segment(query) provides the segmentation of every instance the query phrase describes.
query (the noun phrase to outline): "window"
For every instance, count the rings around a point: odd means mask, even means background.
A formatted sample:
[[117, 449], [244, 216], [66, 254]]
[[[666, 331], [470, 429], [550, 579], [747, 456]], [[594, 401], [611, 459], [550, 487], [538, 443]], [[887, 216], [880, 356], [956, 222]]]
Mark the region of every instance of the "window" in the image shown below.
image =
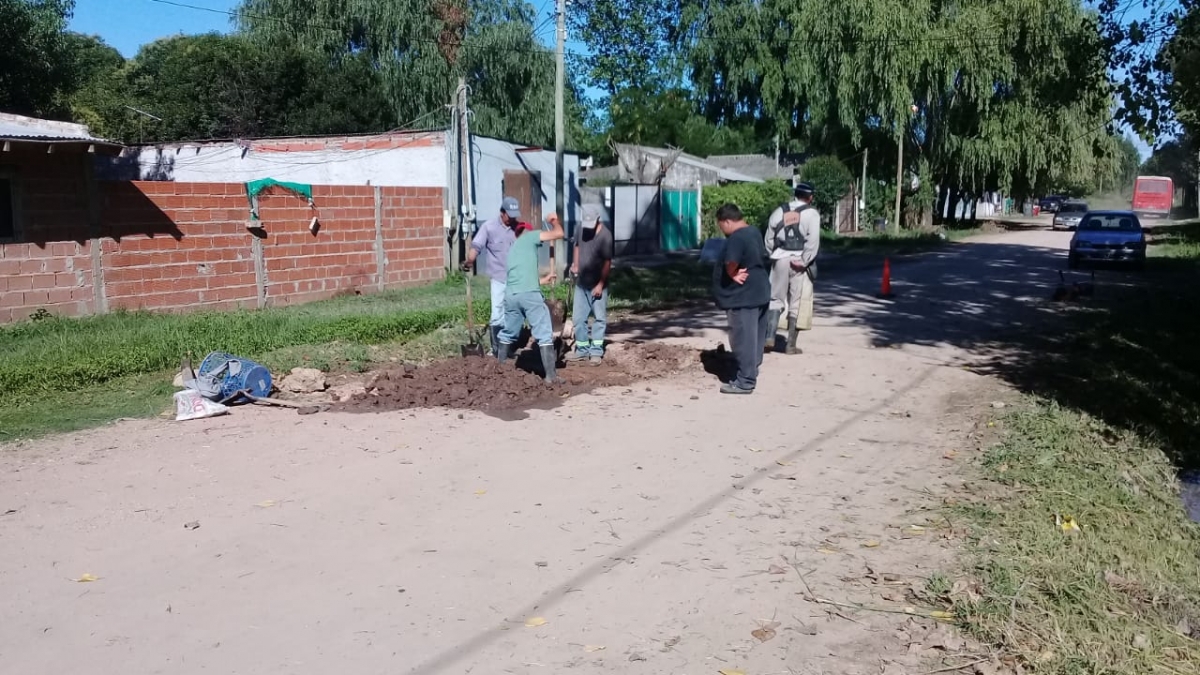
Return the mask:
[[1072, 202], [1068, 202], [1063, 204], [1058, 213], [1064, 214], [1075, 213], [1086, 213], [1088, 210], [1088, 206], [1086, 203]]
[[1169, 194], [1169, 184], [1167, 181], [1153, 180], [1139, 180], [1135, 191], [1150, 194]]
[[1136, 219], [1127, 215], [1120, 215], [1106, 214], [1089, 216], [1079, 227], [1080, 230], [1089, 231], [1098, 231], [1111, 230], [1132, 232], [1141, 231], [1140, 225]]
[[0, 176], [0, 240], [15, 238], [16, 230], [14, 187], [14, 182], [11, 178]]

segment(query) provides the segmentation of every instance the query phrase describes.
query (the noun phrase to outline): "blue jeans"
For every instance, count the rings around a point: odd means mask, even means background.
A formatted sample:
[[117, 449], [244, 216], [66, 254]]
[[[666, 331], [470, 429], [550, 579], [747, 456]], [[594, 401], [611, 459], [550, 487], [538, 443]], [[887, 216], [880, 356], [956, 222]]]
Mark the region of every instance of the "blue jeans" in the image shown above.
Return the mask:
[[504, 303], [504, 322], [499, 338], [501, 343], [511, 345], [516, 341], [525, 322], [529, 323], [533, 335], [540, 346], [554, 346], [551, 317], [541, 291], [533, 291], [506, 295]]
[[[581, 355], [596, 356], [603, 356], [607, 323], [607, 303], [609, 295], [607, 286], [600, 298], [594, 298], [591, 289], [586, 289], [577, 285], [574, 289], [573, 309], [572, 318], [575, 328], [576, 351]], [[588, 318], [594, 317], [589, 331]]]

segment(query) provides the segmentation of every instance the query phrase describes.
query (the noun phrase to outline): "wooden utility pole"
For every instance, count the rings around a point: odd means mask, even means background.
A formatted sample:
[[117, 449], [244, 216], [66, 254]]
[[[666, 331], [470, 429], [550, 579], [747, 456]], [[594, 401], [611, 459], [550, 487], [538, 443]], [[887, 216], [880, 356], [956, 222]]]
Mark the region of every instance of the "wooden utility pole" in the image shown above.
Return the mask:
[[465, 241], [472, 236], [473, 215], [471, 162], [470, 160], [471, 144], [469, 131], [468, 98], [468, 89], [465, 78], [459, 77], [456, 95], [456, 105], [458, 112], [458, 132], [459, 194], [460, 226], [458, 240], [458, 258], [459, 262], [465, 259]]
[[[565, 0], [556, 0], [556, 45], [555, 58], [556, 62], [555, 85], [555, 142], [556, 164], [556, 212], [563, 227], [567, 227], [565, 208], [565, 188], [564, 184], [565, 168], [565, 112], [564, 108], [565, 72], [565, 44], [566, 36], [565, 13]], [[552, 254], [552, 266], [555, 260]], [[556, 241], [553, 247], [559, 246]]]
[[[860, 225], [865, 221], [866, 211], [867, 181], [867, 172], [869, 152], [869, 148], [864, 148], [862, 167], [862, 179], [860, 197], [860, 203], [857, 205], [860, 216]], [[872, 227], [869, 223], [865, 227]]]
[[894, 211], [895, 219], [892, 229], [894, 233], [899, 234], [900, 230], [902, 184], [904, 165], [904, 136], [903, 132], [899, 135], [898, 142], [898, 153], [897, 182], [895, 200], [895, 207]]

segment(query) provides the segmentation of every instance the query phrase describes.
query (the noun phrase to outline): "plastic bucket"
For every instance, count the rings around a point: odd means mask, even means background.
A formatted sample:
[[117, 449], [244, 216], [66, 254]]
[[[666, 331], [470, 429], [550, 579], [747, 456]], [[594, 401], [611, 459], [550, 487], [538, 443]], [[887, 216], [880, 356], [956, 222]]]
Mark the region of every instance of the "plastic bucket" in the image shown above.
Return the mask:
[[[207, 375], [219, 369], [228, 361], [229, 367], [222, 375], [221, 400], [225, 401], [242, 391], [247, 391], [252, 395], [258, 397], [268, 397], [273, 389], [272, 377], [268, 369], [259, 363], [223, 352], [212, 352], [201, 362], [198, 375]], [[240, 402], [244, 397], [239, 397], [229, 402]]]

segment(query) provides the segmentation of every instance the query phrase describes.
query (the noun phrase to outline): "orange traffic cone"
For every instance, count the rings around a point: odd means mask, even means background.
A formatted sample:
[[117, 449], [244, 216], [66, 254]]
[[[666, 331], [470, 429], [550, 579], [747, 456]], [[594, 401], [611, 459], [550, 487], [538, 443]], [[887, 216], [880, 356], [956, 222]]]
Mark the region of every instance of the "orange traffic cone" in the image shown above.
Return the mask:
[[894, 296], [891, 289], [891, 280], [890, 259], [885, 258], [883, 269], [883, 273], [880, 291], [876, 297], [882, 299], [892, 299]]

